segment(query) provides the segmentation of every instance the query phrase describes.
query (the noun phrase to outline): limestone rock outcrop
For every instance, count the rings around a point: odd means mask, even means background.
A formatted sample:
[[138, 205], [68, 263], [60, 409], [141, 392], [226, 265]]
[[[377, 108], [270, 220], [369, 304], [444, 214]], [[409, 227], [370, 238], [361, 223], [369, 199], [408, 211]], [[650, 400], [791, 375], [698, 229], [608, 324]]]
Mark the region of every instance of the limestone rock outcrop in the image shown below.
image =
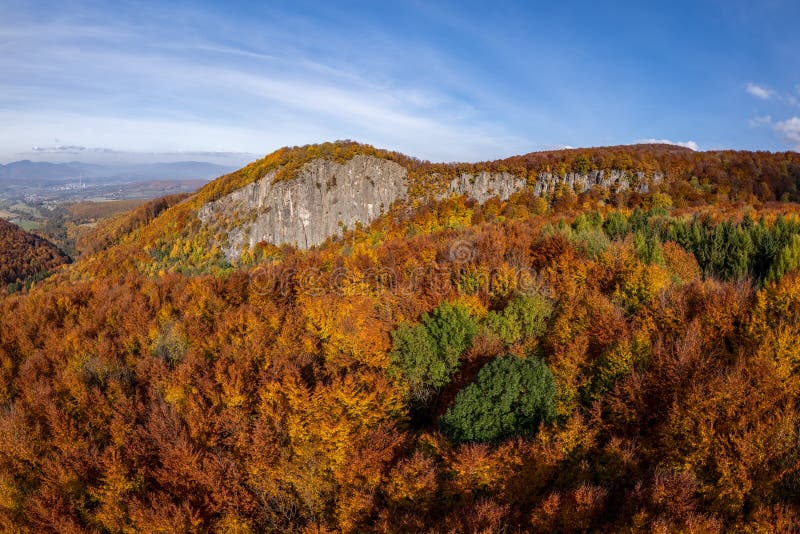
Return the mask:
[[482, 172], [475, 174], [462, 174], [451, 181], [447, 194], [464, 195], [481, 203], [495, 196], [505, 201], [512, 195], [530, 186], [535, 196], [542, 196], [554, 192], [563, 185], [579, 193], [597, 186], [617, 192], [632, 188], [641, 193], [647, 193], [650, 185], [661, 182], [663, 176], [657, 173], [648, 179], [641, 172], [630, 176], [623, 171], [613, 170], [609, 171], [598, 170], [585, 173], [576, 173], [572, 172], [562, 175], [546, 172], [539, 172], [536, 179], [531, 185], [524, 179], [506, 172], [496, 173]]
[[[226, 236], [228, 242], [220, 244], [228, 261], [238, 258], [245, 246], [251, 247], [262, 241], [278, 245], [288, 243], [304, 249], [320, 244], [332, 236], [341, 235], [345, 228], [353, 228], [357, 223], [368, 224], [387, 211], [394, 202], [408, 197], [407, 169], [396, 162], [371, 156], [358, 155], [343, 164], [319, 158], [305, 164], [294, 178], [273, 183], [277, 171], [272, 171], [260, 179], [200, 208], [198, 216], [203, 223]], [[641, 173], [631, 175], [615, 170], [606, 171], [598, 170], [585, 173], [567, 173], [563, 175], [541, 172], [533, 183], [507, 172], [462, 174], [452, 180], [445, 193], [435, 196], [440, 199], [453, 195], [463, 195], [482, 203], [495, 196], [505, 201], [513, 194], [530, 188], [536, 196], [547, 196], [563, 186], [582, 192], [597, 186], [618, 192], [630, 188], [646, 193], [650, 185], [662, 181], [663, 175], [656, 174], [648, 178]]]
[[344, 227], [351, 228], [358, 222], [367, 223], [379, 217], [394, 201], [407, 195], [406, 169], [395, 162], [372, 157], [359, 155], [343, 164], [321, 159], [308, 162], [294, 179], [273, 183], [275, 171], [252, 183], [202, 207], [197, 215], [204, 224], [218, 226], [227, 233], [227, 243], [222, 247], [227, 259], [237, 259], [245, 244], [252, 246], [261, 241], [278, 245], [288, 243], [304, 249], [320, 244], [332, 235], [341, 235]]

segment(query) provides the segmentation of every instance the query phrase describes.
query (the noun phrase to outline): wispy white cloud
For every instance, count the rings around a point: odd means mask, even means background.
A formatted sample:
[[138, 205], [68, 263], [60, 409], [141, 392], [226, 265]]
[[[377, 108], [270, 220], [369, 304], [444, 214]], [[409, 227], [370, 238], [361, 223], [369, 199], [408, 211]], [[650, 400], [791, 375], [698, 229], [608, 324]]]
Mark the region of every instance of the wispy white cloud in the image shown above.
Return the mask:
[[688, 148], [694, 151], [698, 151], [700, 146], [694, 141], [675, 141], [664, 139], [648, 138], [650, 139], [641, 139], [636, 141], [636, 143], [653, 144], [663, 144], [674, 145], [683, 147]]
[[774, 91], [771, 90], [763, 86], [750, 82], [745, 87], [745, 91], [749, 94], [760, 99], [764, 100], [768, 100], [774, 95]]
[[32, 147], [28, 150], [18, 152], [14, 155], [23, 158], [35, 157], [36, 159], [55, 160], [61, 160], [65, 156], [71, 157], [90, 158], [95, 161], [111, 162], [128, 161], [146, 161], [155, 160], [167, 162], [174, 161], [182, 161], [195, 159], [233, 165], [244, 164], [263, 156], [263, 154], [238, 151], [215, 151], [195, 150], [173, 151], [127, 151], [104, 147], [91, 147], [76, 145], [49, 145]]
[[571, 145], [561, 144], [540, 144], [533, 147], [537, 149], [543, 151], [548, 151], [565, 150], [577, 148]]
[[113, 149], [100, 147], [88, 147], [76, 145], [56, 145], [54, 146], [35, 146], [31, 148], [31, 153], [56, 154], [69, 154], [94, 153], [104, 153], [106, 154], [118, 152], [119, 151]]
[[[250, 47], [197, 37], [142, 48], [140, 28], [125, 26], [118, 32], [79, 25], [48, 23], [20, 28], [0, 28], [0, 35], [14, 41], [15, 54], [0, 54], [0, 71], [17, 74], [0, 79], [0, 101], [15, 103], [0, 109], [0, 121], [25, 115], [25, 123], [15, 122], [14, 135], [0, 135], [0, 141], [20, 152], [23, 146], [40, 146], [56, 137], [64, 140], [63, 146], [105, 146], [111, 139], [116, 150], [144, 152], [156, 147], [168, 151], [241, 149], [248, 153], [263, 153], [284, 145], [348, 138], [397, 149], [423, 158], [448, 160], [483, 159], [527, 150], [531, 143], [503, 127], [501, 119], [476, 112], [474, 95], [453, 94], [443, 88], [359, 68], [332, 58], [325, 62], [283, 42], [264, 54], [255, 42]], [[31, 75], [41, 80], [31, 89], [14, 80], [30, 79]], [[460, 82], [457, 86], [467, 88], [472, 84]]]
[[[61, 161], [79, 154], [81, 160], [96, 162], [142, 161], [201, 159], [214, 162], [244, 163], [255, 158], [246, 153], [239, 156], [217, 157], [210, 153], [229, 154], [228, 146], [241, 147], [254, 146], [253, 154], [264, 155], [261, 143], [268, 147], [281, 146], [281, 132], [264, 132], [254, 129], [224, 125], [213, 125], [198, 121], [162, 119], [138, 119], [94, 114], [53, 112], [43, 113], [0, 110], [0, 124], [14, 124], [15, 128], [0, 128], [0, 146], [9, 148], [6, 159], [17, 159], [34, 156], [38, 159]], [[38, 140], [54, 138], [77, 140], [80, 144], [69, 144], [37, 145]], [[300, 142], [298, 137], [286, 136], [288, 144]], [[115, 148], [102, 147], [109, 140], [114, 140]], [[206, 146], [208, 150], [197, 151], [197, 146]]]
[[[526, 21], [513, 9], [463, 9], [458, 5], [407, 2], [405, 6], [362, 9], [263, 2], [238, 11], [212, 4], [117, 2], [113, 6], [81, 0], [43, 10], [32, 2], [12, 0], [0, 19], [0, 159], [24, 151], [56, 159], [55, 150], [33, 152], [30, 147], [83, 146], [87, 150], [70, 152], [99, 157], [105, 153], [87, 147], [108, 147], [119, 152], [139, 154], [242, 151], [261, 155], [280, 146], [349, 138], [435, 160], [480, 160], [560, 146], [618, 144], [650, 131], [672, 136], [688, 121], [698, 121], [697, 140], [705, 147], [723, 145], [726, 139], [740, 146], [764, 146], [764, 132], [744, 130], [739, 114], [724, 116], [708, 103], [714, 93], [696, 84], [687, 88], [698, 98], [679, 103], [672, 85], [682, 76], [653, 77], [650, 64], [617, 38], [590, 47], [577, 33], [564, 38], [563, 29], [542, 19], [541, 32], [518, 31]], [[782, 86], [755, 71], [747, 76], [765, 83], [733, 86], [741, 100], [754, 95], [775, 118], [798, 114], [773, 110], [795, 88]], [[778, 135], [771, 131], [770, 149], [777, 145]], [[686, 141], [677, 144], [697, 149], [697, 142]], [[618, 52], [620, 61], [603, 62]]]
[[[745, 87], [745, 91], [751, 95], [762, 100], [770, 100], [785, 104], [792, 106], [796, 106], [800, 105], [800, 99], [790, 90], [774, 90], [762, 85], [752, 83], [748, 83]], [[800, 93], [800, 84], [794, 88]]]
[[[800, 118], [793, 116], [784, 120], [774, 119], [772, 115], [759, 115], [748, 119], [747, 123], [752, 128], [761, 128], [768, 127], [780, 137], [783, 142], [795, 150], [800, 150]], [[772, 100], [774, 106], [782, 108], [786, 114], [792, 113], [791, 109], [800, 106], [800, 99], [789, 89], [775, 90], [749, 83], [747, 87], [747, 92], [759, 98]], [[793, 88], [800, 93], [800, 83]]]
[[769, 115], [765, 115], [763, 116], [757, 116], [752, 118], [748, 120], [748, 125], [755, 128], [760, 127], [767, 126], [772, 124], [772, 117]]
[[786, 120], [778, 122], [774, 125], [775, 130], [783, 136], [785, 140], [792, 144], [795, 150], [800, 150], [800, 117], [792, 117]]

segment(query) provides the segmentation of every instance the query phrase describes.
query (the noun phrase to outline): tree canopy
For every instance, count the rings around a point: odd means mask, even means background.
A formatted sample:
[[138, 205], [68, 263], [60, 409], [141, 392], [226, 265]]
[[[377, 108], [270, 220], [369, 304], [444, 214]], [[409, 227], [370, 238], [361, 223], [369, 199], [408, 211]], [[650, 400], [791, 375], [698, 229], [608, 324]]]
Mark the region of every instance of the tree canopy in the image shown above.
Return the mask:
[[552, 421], [555, 416], [555, 405], [554, 400], [556, 389], [554, 377], [544, 362], [535, 357], [523, 358], [513, 355], [506, 355], [495, 359], [481, 369], [475, 382], [459, 392], [453, 405], [440, 420], [440, 425], [444, 433], [457, 442], [494, 442], [514, 436], [531, 435], [537, 431], [539, 424]]

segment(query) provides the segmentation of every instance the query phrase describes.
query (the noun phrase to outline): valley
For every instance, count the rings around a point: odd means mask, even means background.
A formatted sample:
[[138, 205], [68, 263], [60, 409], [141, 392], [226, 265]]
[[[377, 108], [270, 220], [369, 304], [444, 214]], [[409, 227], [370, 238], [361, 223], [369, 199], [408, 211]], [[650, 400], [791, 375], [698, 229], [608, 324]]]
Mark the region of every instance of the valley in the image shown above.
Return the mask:
[[26, 161], [0, 165], [0, 217], [20, 226], [23, 230], [38, 232], [55, 243], [72, 257], [75, 253], [75, 240], [103, 219], [132, 209], [145, 201], [169, 195], [193, 192], [210, 180], [233, 169], [219, 165], [199, 162], [181, 162], [158, 164], [99, 165], [76, 162], [58, 164]]

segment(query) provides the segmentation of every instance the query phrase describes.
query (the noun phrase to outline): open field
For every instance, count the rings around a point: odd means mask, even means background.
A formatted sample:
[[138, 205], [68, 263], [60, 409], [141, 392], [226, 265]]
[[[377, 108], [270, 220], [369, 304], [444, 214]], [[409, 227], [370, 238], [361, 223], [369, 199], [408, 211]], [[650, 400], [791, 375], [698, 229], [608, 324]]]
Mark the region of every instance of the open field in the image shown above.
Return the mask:
[[77, 221], [86, 221], [110, 217], [134, 209], [140, 205], [145, 201], [138, 199], [131, 200], [109, 200], [96, 202], [88, 201], [73, 203], [65, 206], [71, 217]]
[[18, 202], [10, 207], [9, 209], [14, 212], [27, 214], [33, 218], [38, 218], [42, 217], [41, 211], [35, 206], [26, 203]]
[[39, 222], [27, 219], [21, 219], [12, 221], [25, 231], [29, 231], [37, 230], [40, 226]]

